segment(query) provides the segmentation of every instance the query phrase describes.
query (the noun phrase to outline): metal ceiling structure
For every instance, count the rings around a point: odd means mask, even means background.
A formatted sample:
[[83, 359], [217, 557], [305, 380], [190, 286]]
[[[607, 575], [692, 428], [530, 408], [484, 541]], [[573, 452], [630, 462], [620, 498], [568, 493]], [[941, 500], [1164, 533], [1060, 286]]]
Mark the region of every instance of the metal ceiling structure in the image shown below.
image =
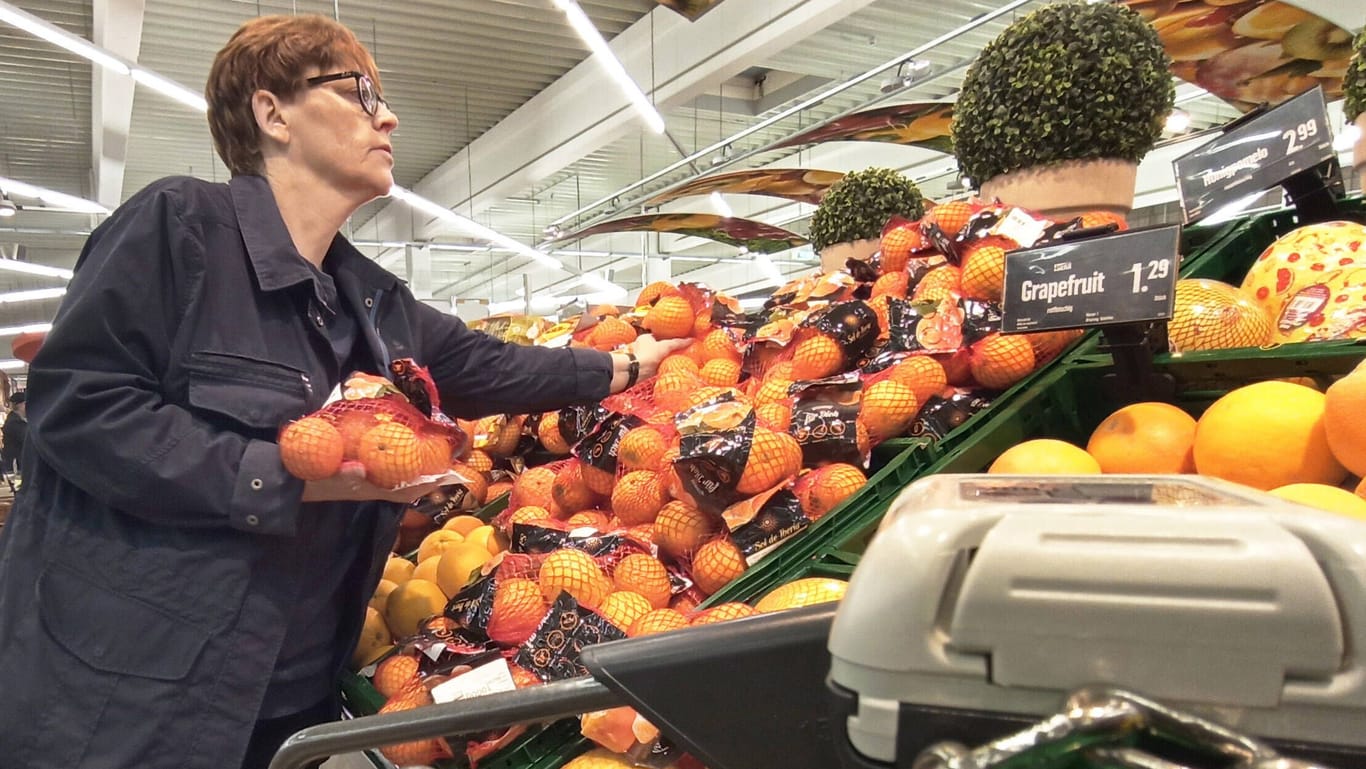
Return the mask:
[[[582, 0], [582, 8], [666, 120], [667, 134], [651, 134], [548, 0], [21, 0], [14, 6], [197, 91], [202, 88], [213, 54], [241, 22], [258, 14], [308, 12], [339, 16], [371, 48], [380, 67], [386, 96], [402, 120], [395, 138], [397, 183], [527, 244], [537, 244], [550, 223], [571, 226], [639, 212], [638, 203], [666, 187], [703, 173], [778, 165], [845, 171], [878, 164], [905, 169], [937, 198], [954, 178], [952, 159], [920, 148], [846, 143], [752, 154], [755, 150], [838, 115], [877, 105], [952, 98], [971, 59], [1010, 20], [1047, 0], [942, 0], [931, 5], [921, 0], [727, 0], [694, 23], [648, 0]], [[0, 24], [0, 175], [100, 201], [111, 208], [153, 179], [175, 173], [225, 181], [228, 174], [216, 157], [202, 115], [6, 24]], [[488, 250], [445, 221], [421, 214], [400, 201], [383, 198], [360, 210], [347, 229], [381, 263], [409, 279], [417, 293], [448, 309], [456, 298], [507, 303], [526, 293], [569, 297], [584, 290], [577, 278], [505, 252]], [[731, 292], [759, 288], [771, 282], [749, 256], [704, 240], [631, 234], [560, 244], [556, 257], [632, 291], [652, 278], [697, 279]], [[39, 210], [19, 199], [20, 214], [0, 220], [0, 256], [69, 268], [97, 216]], [[768, 198], [727, 196], [736, 214], [801, 231], [812, 207]], [[1186, 86], [1179, 97], [1195, 129], [1224, 122], [1238, 113], [1217, 99]], [[913, 52], [930, 67], [910, 86], [887, 84], [895, 65], [824, 99], [812, 98]], [[0, 303], [0, 328], [51, 319], [58, 302]], [[1366, 21], [1366, 8], [1336, 0], [1297, 0], [1299, 4], [1353, 29]], [[0, 271], [0, 293], [61, 285], [60, 279]], [[1160, 174], [1140, 183], [1140, 202], [1163, 202]], [[706, 197], [666, 204], [665, 210], [711, 212]], [[783, 273], [807, 269], [800, 252], [776, 259]], [[462, 304], [461, 315], [478, 317], [489, 308]]]

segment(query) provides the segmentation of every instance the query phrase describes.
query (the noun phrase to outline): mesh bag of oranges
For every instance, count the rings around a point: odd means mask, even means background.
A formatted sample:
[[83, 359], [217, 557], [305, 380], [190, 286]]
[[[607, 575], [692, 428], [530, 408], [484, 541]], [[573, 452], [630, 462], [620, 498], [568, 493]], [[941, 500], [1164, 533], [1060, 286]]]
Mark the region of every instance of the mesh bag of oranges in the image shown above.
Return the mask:
[[403, 387], [380, 376], [356, 373], [347, 378], [340, 397], [314, 413], [287, 424], [280, 431], [278, 442], [283, 464], [291, 474], [304, 480], [319, 480], [337, 475], [347, 461], [360, 464], [368, 481], [385, 489], [444, 479], [455, 483], [463, 479], [451, 472], [451, 463], [469, 449], [468, 435], [440, 412], [435, 386]]
[[870, 444], [866, 429], [860, 434], [860, 401], [863, 388], [857, 372], [849, 372], [822, 380], [796, 383], [788, 431], [800, 446], [803, 467], [815, 467], [834, 462], [844, 462], [866, 467], [869, 457]]
[[801, 463], [801, 449], [790, 434], [758, 426], [753, 407], [729, 393], [724, 393], [678, 415], [676, 424], [680, 438], [679, 455], [673, 464], [679, 487], [679, 497], [701, 510], [717, 515], [736, 501], [776, 486], [797, 472]]

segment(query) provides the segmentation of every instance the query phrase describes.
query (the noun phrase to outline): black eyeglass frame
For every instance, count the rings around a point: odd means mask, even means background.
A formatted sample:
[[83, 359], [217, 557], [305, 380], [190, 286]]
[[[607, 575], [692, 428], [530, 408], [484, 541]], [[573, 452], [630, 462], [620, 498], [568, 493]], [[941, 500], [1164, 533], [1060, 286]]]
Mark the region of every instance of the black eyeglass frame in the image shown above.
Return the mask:
[[346, 71], [344, 72], [322, 75], [306, 79], [305, 84], [310, 88], [327, 83], [347, 79], [354, 79], [356, 87], [357, 98], [363, 111], [372, 117], [376, 115], [380, 104], [388, 108], [390, 104], [378, 93], [373, 81], [367, 74], [357, 71]]

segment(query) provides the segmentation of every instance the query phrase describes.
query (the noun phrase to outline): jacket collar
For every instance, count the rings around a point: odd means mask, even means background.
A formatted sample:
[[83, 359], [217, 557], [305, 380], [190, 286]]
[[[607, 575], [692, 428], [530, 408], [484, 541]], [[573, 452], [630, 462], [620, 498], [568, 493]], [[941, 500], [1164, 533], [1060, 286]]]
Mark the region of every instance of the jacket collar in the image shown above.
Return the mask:
[[[316, 295], [322, 298], [322, 289], [316, 272], [296, 249], [282, 219], [272, 191], [264, 177], [257, 175], [237, 175], [230, 180], [229, 185], [240, 231], [254, 271], [262, 291], [274, 291], [306, 282], [312, 283]], [[398, 282], [397, 277], [380, 267], [361, 253], [338, 232], [324, 259], [329, 272], [340, 277], [343, 273], [366, 286], [387, 290]]]

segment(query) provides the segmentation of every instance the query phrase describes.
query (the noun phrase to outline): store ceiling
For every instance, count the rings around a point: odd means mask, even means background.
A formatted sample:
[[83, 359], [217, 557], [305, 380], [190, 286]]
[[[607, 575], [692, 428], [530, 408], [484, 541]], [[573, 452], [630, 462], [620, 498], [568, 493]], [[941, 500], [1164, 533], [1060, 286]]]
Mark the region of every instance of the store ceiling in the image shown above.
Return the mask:
[[[213, 54], [243, 20], [265, 13], [314, 12], [340, 16], [377, 55], [387, 96], [398, 114], [396, 180], [528, 244], [539, 241], [545, 225], [846, 79], [903, 54], [1004, 5], [1007, 0], [939, 0], [928, 14], [923, 0], [728, 0], [692, 26], [652, 0], [580, 0], [589, 17], [626, 60], [648, 62], [634, 73], [655, 94], [669, 129], [666, 138], [647, 133], [631, 112], [608, 109], [613, 89], [550, 0], [298, 0], [22, 0], [14, 5], [85, 38], [116, 48], [122, 30], [140, 31], [139, 63], [195, 90], [201, 89]], [[225, 181], [227, 172], [214, 155], [203, 116], [140, 86], [127, 99], [92, 75], [88, 62], [9, 26], [0, 25], [0, 174], [85, 197], [125, 198], [155, 178], [178, 173]], [[1009, 14], [922, 54], [936, 66], [933, 79], [887, 98], [879, 76], [737, 143], [737, 155], [859, 106], [950, 97], [974, 53], [1013, 17]], [[420, 289], [448, 308], [451, 297], [505, 300], [521, 286], [521, 272], [533, 272], [533, 292], [566, 287], [567, 275], [533, 267], [504, 253], [431, 251], [430, 278], [419, 275]], [[0, 221], [0, 247], [5, 255], [69, 268], [96, 216], [27, 211]], [[394, 200], [370, 203], [354, 217], [350, 233], [359, 240], [404, 231], [445, 243], [471, 242], [454, 229], [437, 227]], [[664, 276], [688, 273], [725, 290], [750, 285], [753, 266], [672, 262], [664, 266]], [[610, 277], [632, 292], [647, 277], [642, 258], [616, 254], [612, 257], [565, 257], [577, 269], [611, 269]], [[806, 150], [724, 167], [729, 171], [767, 163], [858, 165], [867, 152], [832, 155]], [[0, 305], [0, 327], [51, 319], [55, 301]], [[1197, 127], [1223, 122], [1235, 113], [1208, 96], [1185, 104]], [[886, 165], [951, 167], [951, 160], [901, 148], [885, 148]], [[734, 251], [636, 238], [628, 251], [671, 251], [735, 257]], [[0, 292], [59, 285], [62, 281], [0, 272]], [[405, 249], [372, 249], [381, 262], [407, 277]], [[709, 156], [650, 185], [651, 190], [711, 168]], [[589, 95], [528, 116], [527, 112], [559, 92]], [[606, 245], [587, 240], [566, 247], [621, 251], [619, 238]], [[780, 207], [768, 200], [736, 212], [756, 216]], [[678, 63], [704, 43], [712, 46], [686, 67]], [[951, 177], [942, 174], [926, 190], [937, 196]], [[100, 143], [107, 158], [102, 168], [92, 144]], [[683, 203], [709, 212], [705, 198]], [[602, 218], [601, 207], [578, 219]], [[723, 40], [689, 38], [700, 31]], [[1045, 0], [1021, 4], [1018, 14]]]

